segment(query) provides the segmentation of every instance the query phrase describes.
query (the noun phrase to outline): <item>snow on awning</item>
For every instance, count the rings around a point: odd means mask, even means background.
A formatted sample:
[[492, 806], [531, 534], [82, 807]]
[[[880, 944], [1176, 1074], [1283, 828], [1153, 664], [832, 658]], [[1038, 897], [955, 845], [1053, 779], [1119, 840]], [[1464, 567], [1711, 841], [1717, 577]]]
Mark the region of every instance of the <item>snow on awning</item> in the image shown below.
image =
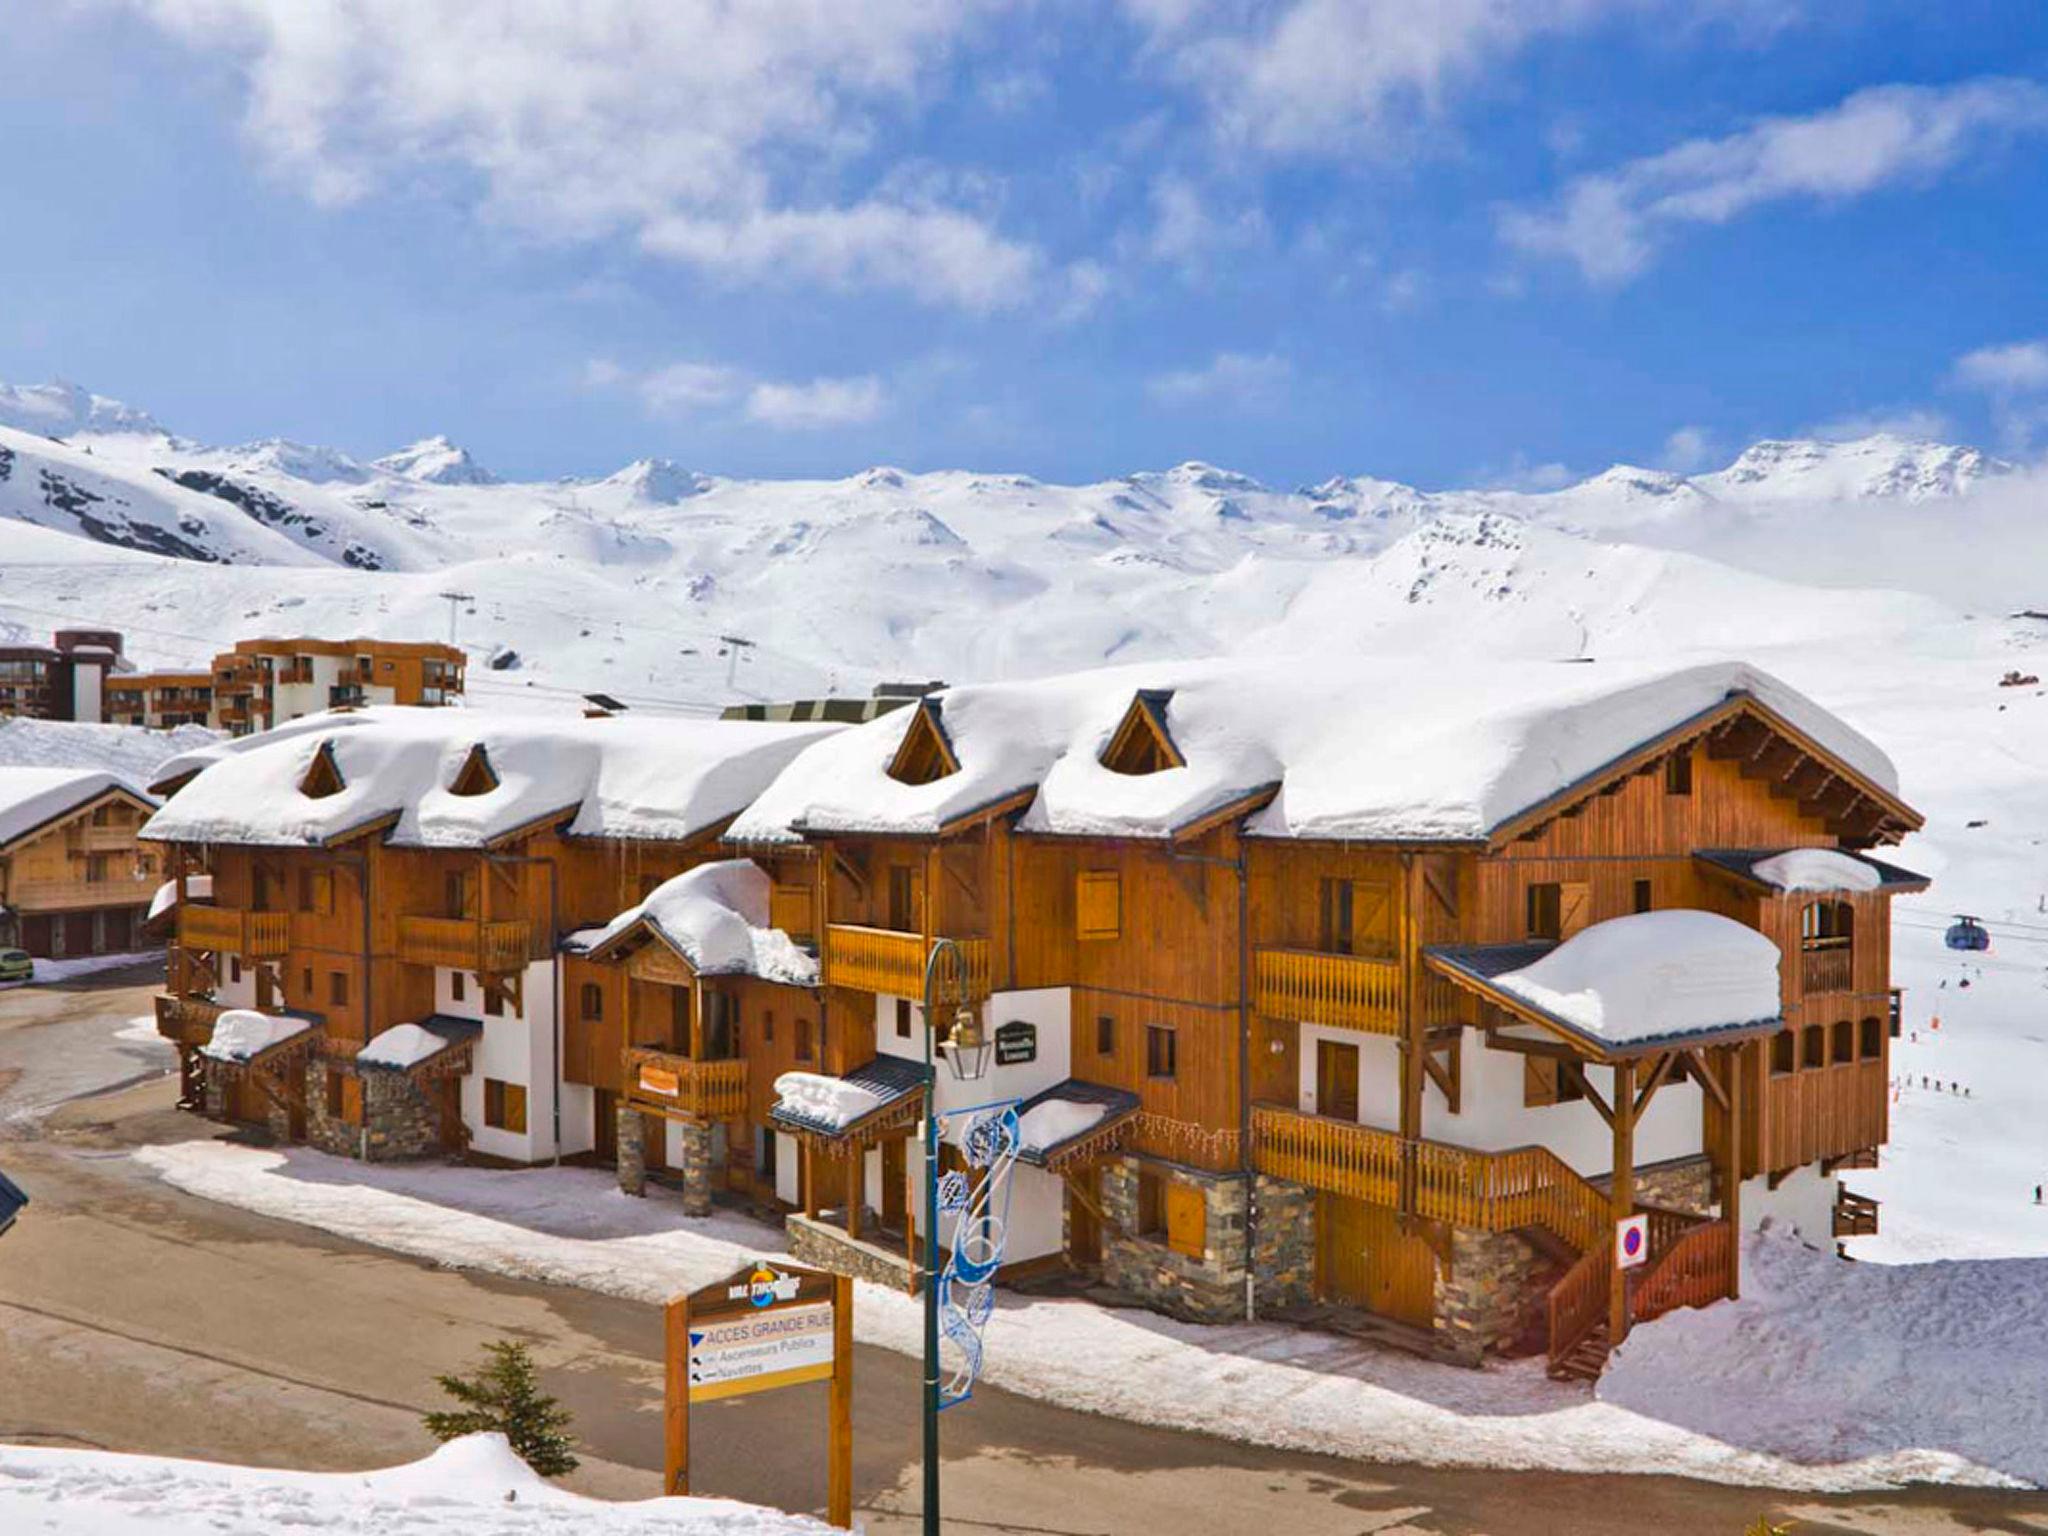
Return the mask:
[[601, 960], [640, 931], [658, 937], [700, 976], [745, 975], [793, 986], [816, 987], [820, 978], [818, 959], [798, 946], [786, 933], [769, 925], [771, 881], [752, 859], [731, 859], [699, 865], [661, 884], [637, 905], [621, 913], [601, 930], [580, 930], [573, 936], [573, 950]]
[[[176, 879], [162, 883], [153, 896], [145, 921], [154, 922], [168, 913], [178, 904]], [[209, 875], [187, 876], [187, 899], [209, 900], [213, 892], [213, 877]]]
[[1698, 850], [1693, 856], [1715, 872], [1776, 893], [1870, 892], [1879, 890], [1893, 894], [1922, 891], [1931, 884], [1927, 877], [1860, 853], [1828, 848], [1803, 847], [1774, 850]]
[[1430, 946], [1424, 953], [1431, 968], [1495, 1005], [1550, 1029], [1597, 1058], [1618, 1058], [1772, 1032], [1781, 1024], [1780, 955], [1775, 942], [1753, 929], [1717, 913], [1680, 909], [1631, 915], [1592, 925], [1562, 943], [1483, 946]]
[[1142, 1103], [1136, 1094], [1070, 1077], [1032, 1097], [1019, 1106], [1020, 1161], [1051, 1169], [1092, 1156], [1117, 1144], [1122, 1126], [1138, 1113]]
[[250, 1009], [226, 1009], [215, 1021], [210, 1039], [200, 1048], [201, 1054], [225, 1064], [245, 1066], [272, 1050], [312, 1031], [315, 1025], [307, 1018], [289, 1015], [269, 1015]]
[[779, 1075], [774, 1084], [778, 1099], [769, 1111], [769, 1118], [784, 1130], [841, 1141], [894, 1119], [894, 1115], [920, 1098], [928, 1080], [923, 1065], [892, 1056], [880, 1056], [842, 1076], [794, 1071]]
[[436, 1014], [415, 1023], [409, 1022], [391, 1026], [370, 1040], [358, 1053], [354, 1060], [358, 1070], [411, 1072], [433, 1063], [445, 1053], [467, 1045], [482, 1034], [482, 1025], [478, 1021]]

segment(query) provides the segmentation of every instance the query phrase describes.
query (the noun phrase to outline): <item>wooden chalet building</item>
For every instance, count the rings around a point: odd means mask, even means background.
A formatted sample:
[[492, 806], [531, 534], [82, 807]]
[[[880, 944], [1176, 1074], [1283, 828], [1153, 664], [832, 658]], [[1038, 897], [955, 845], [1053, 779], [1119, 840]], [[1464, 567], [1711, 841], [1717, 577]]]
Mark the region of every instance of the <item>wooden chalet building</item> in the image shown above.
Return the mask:
[[[188, 1105], [224, 1119], [267, 1122], [278, 1136], [376, 1160], [443, 1152], [521, 1164], [592, 1152], [611, 1158], [622, 1059], [607, 1022], [624, 1019], [625, 1000], [562, 951], [566, 936], [609, 920], [691, 865], [718, 858], [717, 834], [775, 772], [831, 727], [479, 715], [475, 712], [374, 709], [204, 749], [164, 765], [161, 781], [181, 788], [144, 834], [165, 846], [176, 898], [167, 987], [157, 1006], [159, 1031], [179, 1045]], [[265, 1034], [248, 1028], [247, 1010], [277, 1021]]]
[[[182, 904], [162, 1029], [185, 1045], [196, 1097], [340, 1152], [615, 1159], [625, 1189], [675, 1184], [690, 1215], [722, 1196], [782, 1210], [798, 1258], [894, 1283], [914, 1283], [923, 1114], [1016, 1100], [1025, 1130], [1007, 1218], [1009, 1272], [1070, 1266], [1148, 1304], [1198, 1321], [1280, 1315], [1395, 1331], [1452, 1356], [1545, 1349], [1558, 1373], [1592, 1374], [1631, 1323], [1736, 1292], [1739, 1231], [1767, 1221], [1820, 1245], [1875, 1228], [1875, 1206], [1840, 1191], [1840, 1170], [1872, 1164], [1887, 1134], [1890, 898], [1925, 882], [1869, 853], [1919, 826], [1883, 753], [1821, 708], [1749, 666], [1457, 665], [1288, 661], [1156, 665], [945, 691], [851, 729], [724, 722], [521, 721], [439, 712], [371, 711], [167, 766], [186, 786], [151, 826], [181, 872], [211, 876], [212, 900]], [[924, 1075], [923, 968], [940, 938], [962, 955], [966, 1011], [994, 1048], [985, 1080]], [[214, 1019], [233, 1003], [311, 1024], [239, 1035], [205, 1056]], [[1645, 1263], [1617, 1265], [1617, 1228], [1645, 1221]]]
[[156, 804], [138, 789], [103, 771], [63, 768], [0, 767], [0, 948], [22, 948], [35, 957], [55, 959], [141, 950], [143, 923], [157, 882], [158, 852], [139, 843], [137, 837]]

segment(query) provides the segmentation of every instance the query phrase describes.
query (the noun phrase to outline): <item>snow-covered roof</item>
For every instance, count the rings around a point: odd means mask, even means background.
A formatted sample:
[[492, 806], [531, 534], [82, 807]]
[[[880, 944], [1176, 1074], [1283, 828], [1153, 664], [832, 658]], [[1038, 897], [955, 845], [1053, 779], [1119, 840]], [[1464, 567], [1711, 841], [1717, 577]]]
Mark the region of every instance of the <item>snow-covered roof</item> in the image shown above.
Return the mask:
[[268, 1015], [251, 1009], [227, 1009], [217, 1017], [208, 1043], [201, 1047], [201, 1053], [213, 1059], [230, 1063], [245, 1064], [264, 1052], [313, 1028], [311, 1021], [299, 1017]]
[[[1072, 835], [1163, 838], [1267, 787], [1278, 791], [1247, 825], [1255, 836], [1365, 840], [1473, 840], [1735, 696], [1750, 696], [1887, 794], [1896, 795], [1896, 773], [1881, 750], [1828, 712], [1753, 665], [1729, 662], [1670, 668], [1344, 656], [1144, 664], [1017, 683], [952, 688], [939, 697], [940, 718], [959, 770], [920, 784], [898, 782], [887, 771], [918, 711], [902, 710], [810, 748], [772, 783], [730, 831], [736, 841], [785, 842], [809, 832], [925, 835], [1015, 795], [1035, 789], [1022, 829]], [[1162, 717], [1186, 765], [1143, 774], [1116, 773], [1098, 760], [1140, 689], [1166, 695]]]
[[146, 805], [155, 803], [142, 791], [109, 771], [60, 767], [0, 767], [0, 849], [10, 844], [54, 819], [113, 790], [125, 791]]
[[797, 1071], [780, 1074], [773, 1085], [779, 1098], [769, 1109], [770, 1118], [786, 1128], [837, 1137], [924, 1089], [928, 1080], [922, 1065], [892, 1056], [879, 1055], [842, 1076]]
[[796, 986], [818, 985], [819, 961], [769, 922], [771, 880], [764, 871], [749, 858], [701, 864], [661, 884], [638, 905], [623, 911], [592, 938], [571, 936], [578, 949], [597, 951], [644, 923], [681, 955], [698, 975], [744, 974]]
[[1924, 890], [1930, 883], [1926, 876], [1861, 853], [1825, 847], [1801, 847], [1777, 850], [1714, 849], [1696, 850], [1694, 857], [1717, 871], [1780, 894], [1809, 893], [1857, 893], [1885, 890], [1895, 893]]
[[354, 1059], [358, 1069], [406, 1071], [427, 1061], [442, 1051], [480, 1035], [482, 1028], [480, 1022], [443, 1015], [434, 1015], [418, 1023], [408, 1022], [391, 1026], [379, 1033], [361, 1048]]
[[[390, 707], [326, 718], [324, 728], [264, 738], [217, 753], [144, 829], [150, 839], [283, 846], [319, 845], [390, 820], [389, 842], [409, 847], [477, 847], [561, 813], [572, 836], [682, 841], [733, 816], [802, 749], [841, 728], [831, 725], [684, 719], [595, 719]], [[337, 793], [309, 797], [299, 787], [321, 753], [329, 754], [342, 784]], [[496, 782], [476, 794], [456, 794], [450, 787], [479, 747]]]
[[[1692, 909], [1672, 909], [1624, 916], [1591, 925], [1565, 941], [1527, 958], [1530, 946], [1432, 948], [1431, 957], [1450, 962], [1457, 974], [1472, 978], [1598, 1046], [1623, 1048], [1775, 1024], [1780, 1015], [1779, 949], [1768, 936], [1720, 914]], [[1509, 968], [1500, 961], [1527, 960]]]
[[1142, 1104], [1135, 1093], [1070, 1077], [1036, 1094], [1018, 1107], [1019, 1133], [1019, 1158], [1042, 1167], [1069, 1149], [1138, 1112]]

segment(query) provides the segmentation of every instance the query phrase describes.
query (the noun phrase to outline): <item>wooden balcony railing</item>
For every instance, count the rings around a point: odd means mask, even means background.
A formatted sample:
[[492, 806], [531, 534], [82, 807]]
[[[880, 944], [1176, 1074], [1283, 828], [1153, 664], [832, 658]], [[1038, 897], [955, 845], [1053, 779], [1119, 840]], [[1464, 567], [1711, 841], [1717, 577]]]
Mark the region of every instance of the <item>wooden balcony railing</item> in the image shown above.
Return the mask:
[[1877, 1235], [1879, 1229], [1879, 1202], [1874, 1198], [1854, 1193], [1846, 1189], [1839, 1189], [1833, 1214], [1832, 1231], [1836, 1238]]
[[1259, 948], [1255, 953], [1253, 1005], [1260, 1013], [1276, 1018], [1339, 1026], [1392, 1035], [1400, 1033], [1402, 1009], [1402, 972], [1396, 960], [1281, 948]]
[[649, 1048], [627, 1047], [622, 1054], [622, 1089], [625, 1102], [640, 1108], [665, 1113], [680, 1112], [705, 1121], [741, 1118], [747, 1111], [748, 1062], [744, 1059], [698, 1060]]
[[178, 943], [183, 947], [232, 954], [247, 958], [274, 958], [286, 954], [290, 939], [290, 914], [281, 912], [262, 912], [188, 902], [178, 909]]
[[1598, 1248], [1583, 1255], [1552, 1288], [1547, 1298], [1548, 1356], [1554, 1371], [1581, 1341], [1608, 1320], [1613, 1272], [1612, 1255]]
[[1845, 992], [1853, 989], [1853, 950], [1845, 945], [1804, 951], [1802, 955], [1803, 990], [1807, 994]]
[[75, 851], [87, 853], [102, 852], [123, 852], [132, 849], [136, 840], [136, 829], [133, 825], [101, 826], [86, 825], [74, 829], [68, 839]]
[[1328, 1192], [1400, 1208], [1404, 1185], [1412, 1182], [1416, 1215], [1495, 1233], [1541, 1225], [1583, 1252], [1601, 1248], [1612, 1223], [1608, 1198], [1545, 1148], [1533, 1146], [1493, 1153], [1431, 1141], [1406, 1141], [1395, 1133], [1263, 1104], [1253, 1110], [1254, 1164], [1260, 1172]]
[[397, 920], [398, 955], [402, 962], [448, 968], [482, 974], [501, 974], [523, 969], [530, 957], [531, 925], [524, 919], [483, 922], [476, 919], [403, 916]]
[[[927, 950], [923, 937], [917, 933], [833, 923], [827, 929], [826, 979], [831, 985], [919, 999], [923, 993]], [[990, 944], [985, 938], [955, 938], [966, 964], [970, 996], [984, 998], [990, 990]]]
[[1628, 1302], [1630, 1321], [1645, 1323], [1680, 1307], [1701, 1307], [1728, 1296], [1734, 1234], [1728, 1222], [1715, 1220], [1699, 1223], [1676, 1239], [1665, 1253], [1631, 1279]]

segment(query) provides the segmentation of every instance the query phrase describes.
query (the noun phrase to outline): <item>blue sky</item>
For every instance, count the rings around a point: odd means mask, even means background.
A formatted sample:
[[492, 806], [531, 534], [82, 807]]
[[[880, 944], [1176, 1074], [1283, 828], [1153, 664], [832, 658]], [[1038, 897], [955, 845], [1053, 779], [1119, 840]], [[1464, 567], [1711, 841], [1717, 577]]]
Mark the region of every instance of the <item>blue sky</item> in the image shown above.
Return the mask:
[[69, 379], [147, 407], [177, 430], [215, 442], [281, 434], [370, 454], [443, 430], [510, 476], [601, 473], [644, 453], [734, 474], [842, 473], [881, 462], [1091, 478], [1203, 457], [1284, 485], [1361, 472], [1431, 485], [1548, 482], [1616, 461], [1713, 468], [1753, 437], [1891, 425], [2035, 454], [2048, 425], [2048, 9], [2005, 1], [1806, 0], [749, 0], [75, 0], [10, 14], [0, 118], [7, 168], [0, 269], [0, 380]]

